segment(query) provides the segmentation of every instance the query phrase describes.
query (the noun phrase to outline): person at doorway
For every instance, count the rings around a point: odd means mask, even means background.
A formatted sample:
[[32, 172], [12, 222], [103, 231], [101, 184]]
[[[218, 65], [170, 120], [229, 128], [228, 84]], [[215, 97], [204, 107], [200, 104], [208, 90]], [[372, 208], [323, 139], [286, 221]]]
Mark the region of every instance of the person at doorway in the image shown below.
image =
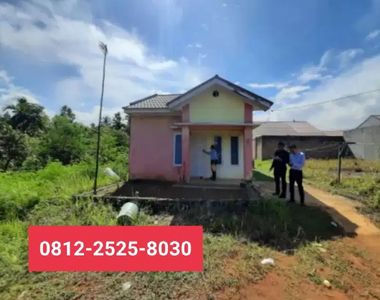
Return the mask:
[[[279, 142], [278, 147], [274, 154], [274, 158], [270, 169], [271, 172], [274, 168], [274, 174], [275, 184], [276, 186], [274, 195], [279, 195], [280, 198], [286, 198], [286, 190], [287, 186], [286, 179], [287, 164], [289, 164], [289, 152], [285, 150], [285, 146], [283, 142]], [[281, 182], [281, 194], [280, 191], [280, 180]]]
[[210, 150], [210, 151], [203, 150], [203, 152], [209, 155], [210, 157], [211, 169], [212, 175], [210, 179], [214, 181], [216, 180], [216, 170], [218, 159], [218, 154], [214, 145], [211, 145]]
[[305, 198], [303, 184], [303, 172], [302, 170], [305, 164], [306, 160], [304, 153], [299, 150], [296, 145], [292, 145], [290, 148], [291, 151], [289, 164], [291, 168], [289, 172], [289, 180], [290, 198], [289, 203], [295, 203], [294, 190], [295, 181], [298, 187], [301, 205], [304, 205]]

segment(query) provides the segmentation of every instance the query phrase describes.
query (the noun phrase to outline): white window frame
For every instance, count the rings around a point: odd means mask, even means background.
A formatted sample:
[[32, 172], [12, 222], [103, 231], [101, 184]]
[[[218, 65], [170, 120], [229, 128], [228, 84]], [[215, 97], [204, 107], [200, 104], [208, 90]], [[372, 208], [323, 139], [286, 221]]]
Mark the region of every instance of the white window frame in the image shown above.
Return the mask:
[[183, 158], [181, 153], [181, 164], [176, 164], [175, 160], [176, 156], [176, 136], [181, 136], [181, 152], [183, 148], [182, 139], [182, 133], [180, 132], [175, 132], [173, 136], [173, 165], [177, 167], [182, 166]]

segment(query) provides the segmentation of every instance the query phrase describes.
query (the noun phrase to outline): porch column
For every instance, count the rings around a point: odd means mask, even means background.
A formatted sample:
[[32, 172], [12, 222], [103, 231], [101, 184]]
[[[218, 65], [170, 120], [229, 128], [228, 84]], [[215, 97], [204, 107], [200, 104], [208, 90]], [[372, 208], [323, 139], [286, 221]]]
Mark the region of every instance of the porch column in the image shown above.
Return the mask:
[[183, 128], [182, 126], [182, 178], [187, 184], [190, 180], [190, 171], [191, 167], [190, 156], [190, 133], [189, 128], [188, 126], [184, 126]]
[[252, 178], [253, 159], [252, 154], [252, 128], [250, 127], [245, 127], [244, 132], [244, 175], [245, 179], [249, 179]]

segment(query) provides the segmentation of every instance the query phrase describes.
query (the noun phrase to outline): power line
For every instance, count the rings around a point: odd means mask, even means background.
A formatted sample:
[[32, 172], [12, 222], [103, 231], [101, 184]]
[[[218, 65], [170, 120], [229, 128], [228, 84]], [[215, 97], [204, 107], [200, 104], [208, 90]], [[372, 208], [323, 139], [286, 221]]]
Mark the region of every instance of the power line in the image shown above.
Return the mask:
[[306, 152], [325, 150], [323, 151], [326, 151], [326, 149], [335, 148], [342, 145], [342, 143], [339, 144], [337, 143], [333, 144], [332, 144], [324, 146], [314, 148], [304, 149], [302, 150]]
[[320, 102], [307, 104], [303, 105], [288, 107], [286, 108], [282, 108], [274, 110], [270, 110], [270, 112], [279, 111], [285, 111], [293, 109], [301, 108], [318, 105], [328, 103], [353, 97], [355, 97], [371, 93], [375, 92], [380, 91], [380, 89], [376, 89], [374, 90], [373, 90], [356, 94], [353, 94], [337, 98], [324, 101]]

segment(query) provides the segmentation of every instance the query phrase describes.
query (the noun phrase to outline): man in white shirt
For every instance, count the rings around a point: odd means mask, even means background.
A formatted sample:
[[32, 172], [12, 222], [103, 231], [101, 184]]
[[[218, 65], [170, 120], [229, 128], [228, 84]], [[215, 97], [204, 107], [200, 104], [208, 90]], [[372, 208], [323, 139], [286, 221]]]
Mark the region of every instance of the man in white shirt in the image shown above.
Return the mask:
[[289, 174], [289, 182], [290, 198], [289, 202], [292, 203], [296, 202], [295, 201], [294, 194], [294, 187], [296, 181], [298, 187], [301, 205], [304, 205], [305, 195], [304, 196], [303, 181], [303, 174], [302, 170], [305, 164], [306, 160], [304, 153], [299, 151], [295, 144], [290, 147], [290, 151], [291, 151], [289, 164], [291, 168]]

